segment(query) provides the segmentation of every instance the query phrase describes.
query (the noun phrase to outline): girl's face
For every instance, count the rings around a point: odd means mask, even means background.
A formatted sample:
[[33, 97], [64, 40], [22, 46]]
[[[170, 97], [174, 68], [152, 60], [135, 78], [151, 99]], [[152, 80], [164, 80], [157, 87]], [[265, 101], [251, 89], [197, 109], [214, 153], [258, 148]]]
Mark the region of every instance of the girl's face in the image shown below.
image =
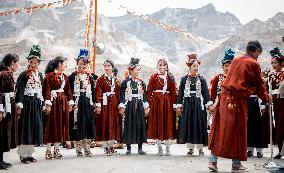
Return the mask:
[[190, 67], [190, 72], [192, 75], [196, 75], [197, 74], [199, 69], [199, 65], [198, 61], [195, 61]]
[[83, 59], [81, 59], [77, 62], [78, 70], [81, 71], [85, 71], [86, 69], [87, 64], [84, 63]]
[[18, 65], [19, 60], [18, 62], [12, 62], [10, 66], [11, 67], [11, 71], [14, 72], [16, 72], [18, 69], [19, 63]]
[[61, 71], [62, 72], [66, 70], [67, 66], [67, 61], [65, 60], [64, 62], [60, 63], [59, 64], [58, 71]]
[[29, 69], [33, 71], [36, 71], [40, 63], [38, 59], [36, 58], [32, 58], [28, 60]]
[[163, 61], [160, 61], [158, 64], [158, 69], [160, 73], [164, 75], [168, 69], [168, 68], [167, 64]]
[[281, 70], [281, 66], [280, 62], [275, 59], [277, 58], [272, 58], [271, 63], [273, 69], [276, 70]]
[[133, 78], [137, 78], [139, 74], [140, 70], [140, 67], [136, 66], [135, 68], [130, 71], [131, 75]]
[[231, 62], [226, 62], [228, 63], [224, 63], [222, 67], [224, 74], [227, 74], [228, 73]]
[[102, 65], [104, 66], [104, 70], [107, 75], [111, 75], [113, 71], [113, 67], [112, 66], [109, 62], [106, 62]]

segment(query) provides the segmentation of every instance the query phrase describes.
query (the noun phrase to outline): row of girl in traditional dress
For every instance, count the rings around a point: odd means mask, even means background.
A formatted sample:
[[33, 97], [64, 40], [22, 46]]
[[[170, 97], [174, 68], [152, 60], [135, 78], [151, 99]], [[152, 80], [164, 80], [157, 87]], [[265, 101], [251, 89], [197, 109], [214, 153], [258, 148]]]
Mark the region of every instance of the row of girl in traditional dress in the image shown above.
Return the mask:
[[[2, 151], [7, 151], [18, 146], [18, 152], [21, 162], [26, 164], [37, 161], [33, 156], [35, 145], [46, 144], [45, 159], [62, 158], [59, 147], [60, 144], [66, 141], [76, 141], [76, 152], [78, 156], [92, 156], [90, 149], [90, 140], [95, 139], [102, 142], [107, 156], [115, 153], [114, 146], [114, 141], [122, 141], [127, 147], [126, 155], [132, 154], [131, 144], [138, 144], [138, 155], [145, 155], [146, 153], [142, 148], [142, 144], [147, 142], [147, 138], [156, 139], [158, 146], [158, 155], [171, 155], [170, 150], [171, 140], [178, 136], [178, 143], [188, 143], [189, 155], [193, 154], [194, 145], [198, 143], [199, 154], [203, 156], [202, 146], [207, 144], [207, 121], [205, 112], [208, 107], [213, 112], [213, 108], [205, 78], [198, 74], [199, 63], [196, 54], [189, 55], [187, 65], [190, 69], [188, 74], [182, 78], [178, 94], [175, 80], [168, 68], [168, 62], [164, 59], [160, 59], [157, 64], [158, 72], [152, 75], [147, 86], [139, 76], [141, 69], [138, 58], [132, 58], [128, 68], [130, 75], [121, 82], [113, 75], [114, 63], [110, 60], [106, 60], [103, 65], [105, 73], [95, 81], [94, 76], [87, 71], [88, 58], [88, 50], [81, 50], [77, 60], [77, 70], [68, 77], [64, 72], [67, 66], [67, 59], [59, 56], [49, 62], [46, 69], [44, 78], [38, 69], [41, 59], [41, 48], [35, 44], [31, 49], [28, 59], [28, 68], [20, 74], [15, 85], [13, 74], [17, 69], [19, 58], [16, 54], [9, 54], [5, 56], [2, 62], [3, 69], [0, 76], [1, 84], [1, 110], [1, 130], [6, 131], [0, 135], [5, 138], [1, 143], [8, 146]], [[176, 134], [176, 114], [180, 116], [178, 134]], [[163, 152], [162, 141], [166, 141], [166, 153]], [[12, 165], [5, 162], [4, 168]], [[124, 127], [122, 127], [122, 119], [124, 119]], [[17, 95], [14, 100], [14, 91]], [[7, 133], [8, 135], [1, 135]]]
[[[88, 50], [81, 50], [76, 60], [78, 69], [68, 77], [64, 72], [67, 66], [67, 58], [59, 56], [49, 62], [45, 72], [45, 77], [39, 72], [38, 67], [41, 60], [41, 51], [39, 46], [35, 45], [31, 49], [28, 59], [28, 68], [20, 74], [15, 87], [13, 73], [17, 70], [19, 58], [16, 54], [7, 54], [2, 61], [0, 79], [1, 83], [0, 98], [1, 153], [18, 146], [18, 152], [21, 162], [26, 164], [37, 161], [32, 155], [34, 151], [34, 145], [46, 143], [46, 159], [62, 158], [59, 147], [60, 144], [66, 141], [76, 141], [76, 150], [77, 156], [92, 156], [90, 149], [90, 140], [102, 141], [106, 156], [116, 153], [114, 146], [114, 141], [122, 141], [127, 147], [126, 155], [132, 154], [131, 144], [138, 144], [138, 154], [145, 156], [146, 152], [142, 149], [142, 144], [147, 142], [147, 138], [156, 140], [158, 148], [158, 155], [171, 155], [170, 150], [171, 140], [177, 138], [178, 143], [187, 143], [189, 149], [188, 154], [193, 156], [195, 144], [200, 155], [204, 155], [203, 146], [207, 146], [207, 108], [211, 114], [214, 108], [213, 103], [218, 96], [218, 86], [214, 97], [214, 85], [212, 80], [211, 99], [205, 78], [198, 71], [200, 64], [196, 54], [189, 55], [186, 63], [189, 72], [181, 79], [178, 91], [174, 77], [169, 71], [167, 61], [161, 58], [157, 64], [158, 72], [151, 76], [148, 85], [138, 76], [141, 69], [138, 58], [132, 58], [128, 68], [130, 75], [121, 82], [113, 75], [114, 64], [110, 59], [104, 62], [104, 74], [97, 79], [87, 70], [88, 58]], [[275, 101], [275, 121], [277, 125], [276, 131], [277, 141], [283, 141], [278, 133], [283, 126], [283, 113], [278, 113], [277, 110], [281, 111]], [[226, 59], [231, 56], [232, 52], [225, 52], [223, 66], [225, 73], [232, 59]], [[8, 168], [11, 164], [4, 162], [1, 156], [1, 167]], [[219, 75], [215, 81], [220, 84], [225, 75]], [[176, 116], [179, 116], [178, 129], [176, 133]], [[166, 144], [165, 154], [161, 144], [163, 140]], [[274, 98], [284, 101], [277, 93]], [[283, 76], [283, 70], [276, 77]], [[284, 80], [277, 77], [278, 83]], [[280, 58], [274, 58], [278, 62]], [[124, 118], [124, 126], [121, 125]]]
[[[256, 149], [256, 155], [259, 159], [263, 157], [263, 149], [268, 147], [270, 137], [269, 126], [270, 121], [269, 120], [270, 116], [272, 117], [273, 127], [272, 125], [273, 131], [272, 135], [273, 137], [273, 144], [278, 146], [279, 152], [274, 158], [279, 160], [284, 154], [284, 149], [283, 145], [284, 141], [284, 96], [283, 92], [284, 86], [284, 56], [281, 52], [278, 47], [277, 47], [270, 51], [271, 59], [271, 64], [272, 70], [263, 70], [263, 79], [267, 85], [267, 90], [272, 97], [272, 104], [271, 108], [262, 104], [262, 102], [255, 94], [251, 95], [248, 101], [248, 110], [249, 110], [247, 126], [248, 126], [247, 135], [247, 156], [251, 158], [254, 154], [254, 149]], [[222, 65], [223, 73], [216, 75], [211, 81], [210, 90], [211, 96], [211, 100], [217, 103], [218, 100], [221, 94], [221, 82], [225, 79], [229, 69], [231, 63], [234, 57], [235, 52], [230, 49], [225, 52], [225, 56], [222, 61]], [[271, 116], [270, 111], [273, 115]]]

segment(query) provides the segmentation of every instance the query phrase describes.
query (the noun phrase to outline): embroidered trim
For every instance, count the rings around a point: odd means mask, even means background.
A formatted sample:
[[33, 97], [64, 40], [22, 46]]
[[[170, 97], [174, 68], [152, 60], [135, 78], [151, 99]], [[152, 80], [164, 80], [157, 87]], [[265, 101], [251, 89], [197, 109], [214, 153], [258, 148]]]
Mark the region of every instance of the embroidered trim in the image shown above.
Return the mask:
[[52, 106], [52, 102], [49, 100], [45, 100], [45, 105], [47, 105]]
[[149, 103], [148, 102], [144, 102], [143, 105], [144, 109], [150, 108], [149, 107]]
[[96, 107], [101, 107], [101, 103], [96, 103]]
[[0, 112], [4, 112], [4, 109], [3, 104], [0, 104]]
[[22, 109], [23, 109], [23, 104], [21, 103], [17, 103], [16, 106], [17, 106]]
[[176, 108], [182, 108], [182, 104], [176, 104]]
[[122, 103], [121, 103], [117, 106], [120, 108], [124, 108], [125, 110], [126, 106], [126, 105]]
[[205, 104], [205, 105], [207, 109], [210, 105], [213, 105], [213, 103], [214, 102], [210, 101]]
[[36, 73], [32, 72], [28, 74], [31, 74], [28, 76], [29, 78], [25, 87], [24, 95], [29, 96], [35, 96], [35, 94], [37, 94], [37, 98], [41, 100], [42, 101], [44, 100], [42, 94], [42, 86], [40, 78], [38, 71]]

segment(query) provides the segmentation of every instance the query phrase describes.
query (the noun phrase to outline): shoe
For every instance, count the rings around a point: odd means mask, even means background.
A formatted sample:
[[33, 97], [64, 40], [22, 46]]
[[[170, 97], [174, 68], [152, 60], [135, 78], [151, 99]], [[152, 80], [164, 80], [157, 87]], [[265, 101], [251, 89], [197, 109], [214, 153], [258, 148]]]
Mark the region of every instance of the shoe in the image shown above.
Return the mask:
[[141, 149], [139, 149], [138, 152], [139, 155], [146, 155], [146, 152]]
[[52, 159], [54, 158], [50, 150], [46, 150], [45, 157], [47, 160]]
[[117, 154], [117, 151], [113, 148], [115, 147], [110, 147], [110, 150], [111, 154]]
[[163, 151], [162, 147], [158, 147], [158, 151], [157, 155], [159, 156], [163, 156]]
[[111, 152], [109, 148], [105, 148], [105, 155], [107, 156], [111, 156], [112, 155]]
[[13, 166], [12, 165], [11, 163], [4, 162], [6, 161], [1, 161], [1, 163], [5, 165], [9, 168]]
[[29, 159], [27, 158], [20, 157], [21, 163], [28, 164], [30, 164], [31, 163]]
[[31, 162], [37, 162], [37, 160], [36, 159], [32, 157], [28, 157], [27, 159]]
[[124, 149], [124, 147], [122, 143], [117, 143], [114, 147], [114, 149]]
[[171, 156], [170, 149], [171, 148], [167, 146], [166, 149], [166, 154], [164, 155], [168, 156]]
[[127, 150], [126, 153], [126, 155], [131, 155], [131, 150]]
[[281, 159], [282, 155], [279, 154], [275, 156], [274, 159]]
[[94, 155], [90, 152], [92, 151], [85, 151], [85, 156], [88, 157], [92, 157]]
[[2, 162], [0, 162], [0, 170], [8, 170], [8, 166], [6, 165]]
[[217, 172], [218, 171], [217, 162], [209, 162], [208, 169], [213, 172]]
[[189, 149], [188, 154], [187, 152], [187, 156], [192, 156], [193, 154], [193, 149]]
[[92, 148], [96, 147], [96, 144], [93, 140], [90, 144], [90, 148]]
[[257, 158], [262, 158], [263, 157], [263, 153], [257, 152]]
[[63, 157], [60, 152], [59, 149], [55, 149], [54, 152], [54, 158], [59, 159], [63, 158]]
[[253, 155], [253, 151], [247, 151], [247, 157], [252, 157]]
[[78, 157], [82, 157], [83, 155], [82, 151], [76, 151]]
[[232, 171], [231, 172], [235, 173], [244, 172], [248, 172], [248, 168], [247, 168], [240, 164], [241, 165], [236, 166], [232, 166]]
[[204, 156], [204, 154], [203, 149], [200, 149], [199, 152], [199, 156]]

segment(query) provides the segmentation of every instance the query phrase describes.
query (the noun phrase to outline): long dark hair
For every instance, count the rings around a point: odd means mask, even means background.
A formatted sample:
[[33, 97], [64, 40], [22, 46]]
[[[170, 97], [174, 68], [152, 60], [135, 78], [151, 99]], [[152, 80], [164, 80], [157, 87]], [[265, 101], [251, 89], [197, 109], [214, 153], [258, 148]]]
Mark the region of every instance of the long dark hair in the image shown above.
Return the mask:
[[172, 82], [175, 82], [175, 80], [174, 76], [169, 70], [168, 64], [166, 59], [159, 59], [157, 62], [157, 67], [159, 63], [162, 62], [167, 66], [167, 70], [166, 70], [168, 75]]
[[6, 69], [7, 69], [7, 67], [11, 65], [13, 61], [15, 63], [19, 61], [19, 56], [13, 53], [11, 53], [6, 55], [5, 55], [3, 59], [0, 63], [0, 71], [2, 71]]
[[59, 64], [64, 62], [68, 59], [65, 57], [61, 56], [57, 56], [56, 58], [49, 61], [45, 70], [45, 74], [47, 74], [51, 72], [54, 72], [56, 68], [57, 69], [59, 66]]

